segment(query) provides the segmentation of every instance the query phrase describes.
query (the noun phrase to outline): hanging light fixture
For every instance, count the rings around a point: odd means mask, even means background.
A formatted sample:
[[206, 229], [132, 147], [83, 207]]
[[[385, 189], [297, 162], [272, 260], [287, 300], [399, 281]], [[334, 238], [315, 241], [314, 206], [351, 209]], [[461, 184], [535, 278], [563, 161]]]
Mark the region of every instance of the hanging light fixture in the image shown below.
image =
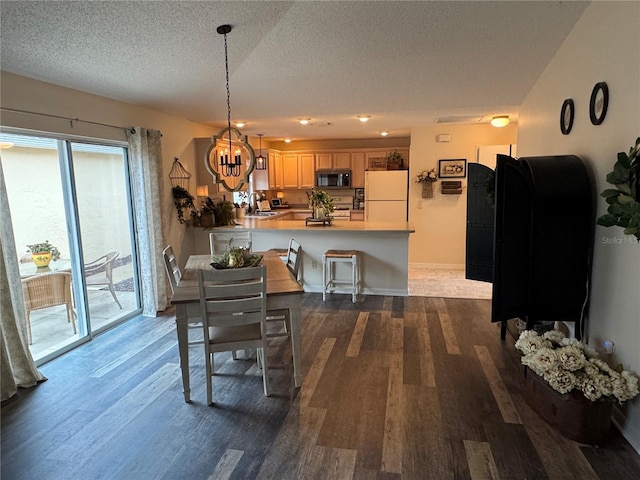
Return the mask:
[[[240, 175], [241, 162], [241, 158], [239, 150], [233, 151], [231, 135], [231, 118], [230, 99], [229, 76], [228, 59], [227, 34], [231, 31], [232, 27], [229, 25], [222, 25], [217, 28], [217, 33], [224, 35], [225, 64], [226, 78], [227, 106], [227, 120], [229, 145], [228, 152], [226, 150], [223, 155], [220, 155], [220, 164], [223, 175], [236, 177]], [[231, 151], [234, 153], [233, 160], [230, 160]]]
[[[227, 103], [227, 127], [223, 129], [212, 139], [213, 143], [209, 148], [205, 157], [205, 166], [213, 177], [215, 183], [220, 183], [227, 191], [239, 191], [245, 183], [249, 183], [249, 177], [255, 167], [255, 156], [254, 151], [247, 139], [237, 128], [231, 126], [231, 116], [227, 35], [232, 29], [231, 25], [224, 25], [218, 26], [216, 32], [224, 36], [224, 43]], [[242, 178], [234, 181], [229, 185], [226, 180], [232, 177], [240, 177], [242, 174]], [[243, 150], [247, 159], [246, 169], [243, 165]], [[236, 138], [232, 140], [232, 133]]]
[[255, 158], [256, 164], [256, 169], [259, 170], [266, 170], [267, 168], [267, 163], [266, 159], [262, 154], [261, 146], [261, 142], [262, 136], [265, 134], [258, 134], [260, 141], [259, 148], [260, 154]]

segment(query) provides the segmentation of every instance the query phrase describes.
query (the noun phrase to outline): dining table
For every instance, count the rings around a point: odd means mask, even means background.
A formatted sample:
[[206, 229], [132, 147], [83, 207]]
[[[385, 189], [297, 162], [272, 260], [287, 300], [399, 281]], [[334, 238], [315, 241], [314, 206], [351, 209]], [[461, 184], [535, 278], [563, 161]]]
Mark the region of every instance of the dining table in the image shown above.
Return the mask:
[[[295, 386], [301, 387], [300, 331], [301, 313], [301, 304], [303, 288], [289, 270], [275, 251], [253, 252], [263, 255], [262, 263], [266, 266], [267, 276], [267, 310], [277, 310], [288, 309], [291, 323], [290, 330]], [[176, 307], [176, 325], [180, 364], [185, 402], [190, 403], [189, 353], [189, 344], [188, 331], [189, 323], [201, 323], [201, 310], [198, 289], [198, 271], [211, 269], [212, 257], [209, 253], [205, 255], [191, 255], [188, 259], [181, 279], [170, 302]]]

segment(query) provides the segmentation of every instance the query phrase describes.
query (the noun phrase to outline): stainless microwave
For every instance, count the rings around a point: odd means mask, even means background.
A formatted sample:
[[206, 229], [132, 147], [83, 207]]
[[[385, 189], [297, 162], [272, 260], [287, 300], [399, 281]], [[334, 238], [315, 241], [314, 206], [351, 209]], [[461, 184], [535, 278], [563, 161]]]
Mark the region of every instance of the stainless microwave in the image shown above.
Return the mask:
[[317, 188], [330, 189], [347, 189], [351, 188], [351, 170], [316, 170], [316, 176], [315, 185]]

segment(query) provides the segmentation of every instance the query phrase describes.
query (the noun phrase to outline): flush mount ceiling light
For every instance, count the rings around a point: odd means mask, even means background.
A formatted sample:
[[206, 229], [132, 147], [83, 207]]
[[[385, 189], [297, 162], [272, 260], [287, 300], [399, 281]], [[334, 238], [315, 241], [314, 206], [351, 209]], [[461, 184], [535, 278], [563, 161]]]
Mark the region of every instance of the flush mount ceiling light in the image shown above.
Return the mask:
[[259, 155], [255, 158], [256, 164], [256, 169], [259, 170], [266, 170], [267, 168], [267, 163], [266, 159], [262, 154], [261, 146], [261, 142], [262, 136], [265, 134], [258, 134], [259, 140], [260, 138], [259, 151], [260, 151]]
[[356, 117], [358, 118], [360, 122], [364, 123], [368, 122], [368, 120], [372, 117], [368, 115], [360, 115]]
[[[222, 25], [216, 28], [217, 33], [224, 36], [225, 69], [226, 75], [227, 109], [227, 127], [221, 130], [212, 140], [212, 144], [207, 151], [205, 158], [205, 166], [214, 179], [214, 183], [220, 183], [224, 189], [230, 191], [239, 191], [245, 183], [249, 183], [249, 177], [255, 167], [255, 154], [246, 137], [236, 128], [231, 126], [231, 116], [227, 35], [233, 28], [229, 25]], [[233, 134], [236, 139], [231, 139]], [[241, 177], [236, 179], [232, 177]]]
[[308, 125], [311, 119], [309, 118], [300, 118], [299, 121], [300, 124], [303, 125]]
[[289, 138], [287, 138], [283, 141], [285, 141], [285, 143], [291, 143], [292, 140]]
[[507, 126], [510, 122], [509, 117], [508, 115], [503, 115], [499, 116], [494, 116], [491, 120], [490, 122], [492, 126], [499, 128]]
[[246, 124], [246, 122], [241, 121], [237, 121], [236, 123], [235, 121], [235, 126], [239, 128], [243, 128]]
[[380, 132], [380, 135], [383, 136], [383, 137], [388, 135], [390, 133], [387, 131], [384, 131]]

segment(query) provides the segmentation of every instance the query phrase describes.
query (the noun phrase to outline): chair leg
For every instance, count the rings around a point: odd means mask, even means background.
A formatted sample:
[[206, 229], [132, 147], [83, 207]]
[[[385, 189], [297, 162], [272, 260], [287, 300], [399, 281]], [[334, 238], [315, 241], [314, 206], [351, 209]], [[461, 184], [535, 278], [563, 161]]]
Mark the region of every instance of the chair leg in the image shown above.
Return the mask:
[[121, 310], [122, 308], [122, 307], [116, 295], [115, 290], [113, 284], [109, 284], [108, 287], [115, 301], [119, 307]]
[[266, 348], [266, 343], [263, 347], [258, 349], [258, 354], [262, 359], [263, 384], [264, 388], [264, 392], [265, 396], [270, 396], [270, 387], [268, 373], [268, 369], [266, 355], [267, 355]]
[[323, 301], [326, 301], [327, 281], [327, 274], [326, 270], [327, 266], [326, 267], [327, 260], [326, 262], [326, 258], [323, 254], [322, 268], [322, 272], [323, 290]]
[[214, 367], [214, 354], [207, 352], [206, 355], [206, 378], [207, 400], [207, 405], [213, 405], [212, 392], [212, 379]]

